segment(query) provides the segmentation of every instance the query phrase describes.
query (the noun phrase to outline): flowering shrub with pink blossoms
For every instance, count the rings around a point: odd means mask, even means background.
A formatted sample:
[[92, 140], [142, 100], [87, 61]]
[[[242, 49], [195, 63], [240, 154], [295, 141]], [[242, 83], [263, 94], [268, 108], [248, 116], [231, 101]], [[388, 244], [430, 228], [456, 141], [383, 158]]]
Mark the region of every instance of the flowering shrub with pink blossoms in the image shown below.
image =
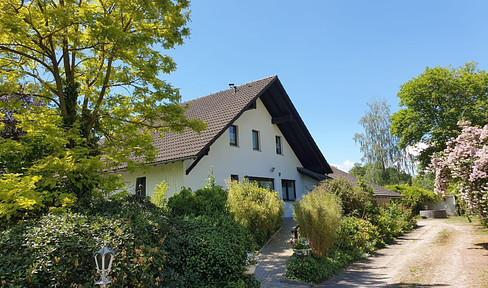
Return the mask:
[[458, 124], [462, 129], [461, 134], [447, 143], [447, 148], [433, 157], [431, 166], [434, 170], [436, 175], [435, 182], [435, 192], [439, 194], [445, 195], [448, 189], [452, 188], [459, 192], [461, 207], [471, 214], [478, 214], [481, 218], [485, 225], [488, 224], [488, 140], [488, 124], [482, 128], [473, 126], [468, 122], [459, 121]]

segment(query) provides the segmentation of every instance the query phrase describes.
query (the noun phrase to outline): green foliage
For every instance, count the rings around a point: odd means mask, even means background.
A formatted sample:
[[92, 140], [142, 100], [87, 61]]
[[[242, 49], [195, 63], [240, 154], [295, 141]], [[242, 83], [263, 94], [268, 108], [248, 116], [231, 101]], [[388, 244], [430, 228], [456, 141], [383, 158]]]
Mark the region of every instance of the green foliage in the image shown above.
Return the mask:
[[255, 275], [243, 275], [242, 278], [237, 281], [234, 281], [228, 282], [226, 288], [257, 288], [261, 287], [260, 282], [253, 276]]
[[361, 176], [368, 183], [372, 183], [376, 184], [380, 186], [400, 184], [410, 184], [412, 180], [412, 176], [409, 174], [401, 171], [394, 167], [383, 168], [380, 163], [370, 163], [363, 165], [356, 163], [354, 167], [350, 171], [350, 173], [358, 177]]
[[352, 215], [361, 217], [369, 206], [372, 205], [374, 200], [369, 192], [354, 186], [350, 184], [348, 180], [344, 178], [340, 178], [338, 179], [326, 180], [317, 185], [326, 191], [339, 197], [341, 201], [344, 215]]
[[338, 235], [338, 241], [335, 246], [338, 249], [350, 252], [360, 257], [375, 250], [379, 237], [379, 233], [376, 227], [367, 220], [361, 219], [354, 217], [344, 217], [341, 222], [340, 231]]
[[251, 240], [246, 230], [235, 222], [229, 215], [216, 218], [169, 218], [146, 198], [135, 195], [121, 200], [95, 202], [89, 207], [80, 207], [79, 213], [51, 214], [29, 220], [0, 232], [0, 280], [18, 287], [92, 287], [95, 276], [93, 253], [103, 246], [104, 241], [117, 252], [112, 269], [112, 287], [225, 287], [227, 282], [236, 283], [248, 283], [250, 288], [254, 280], [243, 276], [242, 272], [247, 250], [251, 245]]
[[420, 210], [424, 210], [426, 205], [430, 202], [434, 202], [438, 201], [441, 197], [440, 195], [436, 195], [433, 191], [429, 191], [416, 187], [405, 185], [392, 185], [384, 187], [390, 190], [394, 191], [404, 196], [401, 201], [401, 203], [411, 210], [414, 215], [418, 215]]
[[237, 181], [231, 181], [227, 182], [229, 191], [228, 200], [228, 206], [238, 222], [244, 225], [253, 236], [255, 241], [259, 245], [263, 245], [274, 233], [281, 226], [282, 218], [284, 213], [283, 202], [279, 197], [278, 193], [274, 191], [269, 191], [268, 189], [259, 187], [257, 183], [245, 180], [241, 183]]
[[21, 177], [17, 174], [5, 174], [0, 176], [0, 222], [0, 228], [3, 221], [4, 226], [12, 218], [15, 220], [28, 213], [34, 212], [43, 207], [41, 193], [37, 193], [35, 190], [35, 184], [38, 180], [38, 177]]
[[169, 283], [178, 283], [177, 287], [225, 287], [227, 282], [235, 282], [243, 279], [243, 266], [247, 256], [247, 251], [252, 247], [252, 241], [246, 229], [240, 225], [229, 215], [221, 215], [211, 218], [207, 217], [189, 218], [175, 218], [170, 231], [165, 240], [165, 245], [167, 253], [168, 268], [172, 269]]
[[161, 208], [163, 208], [166, 206], [167, 200], [165, 197], [165, 194], [168, 188], [168, 186], [167, 182], [163, 181], [155, 187], [155, 190], [153, 195], [151, 199], [151, 202], [157, 206]]
[[[7, 0], [0, 3], [0, 100], [0, 117], [9, 119], [8, 124], [0, 126], [0, 170], [14, 186], [17, 177], [26, 177], [25, 184], [36, 177], [35, 188], [29, 190], [30, 198], [43, 200], [37, 207], [59, 208], [66, 204], [64, 195], [71, 194], [77, 205], [87, 205], [95, 194], [113, 191], [116, 179], [103, 173], [109, 169], [127, 165], [129, 170], [154, 158], [153, 136], [160, 136], [169, 131], [182, 132], [188, 128], [200, 132], [206, 125], [197, 119], [187, 119], [184, 115], [186, 108], [178, 103], [180, 99], [178, 90], [159, 78], [164, 73], [170, 73], [176, 68], [172, 58], [159, 51], [181, 45], [190, 32], [186, 25], [189, 20], [189, 2], [185, 0], [138, 1], [119, 0], [111, 1], [55, 1], [36, 0], [25, 2]], [[24, 210], [20, 209], [17, 216], [23, 216]], [[18, 199], [6, 199], [9, 204]]]
[[449, 139], [458, 135], [461, 130], [456, 124], [461, 120], [468, 120], [474, 125], [482, 127], [488, 123], [488, 92], [486, 88], [488, 84], [488, 75], [486, 71], [477, 69], [476, 63], [468, 63], [458, 68], [444, 67], [437, 67], [431, 68], [427, 67], [423, 73], [402, 85], [398, 94], [401, 109], [392, 115], [392, 125], [391, 129], [394, 134], [401, 138], [400, 145], [405, 147], [419, 143], [426, 143], [430, 146], [421, 152], [419, 159], [424, 168], [430, 163], [430, 158], [433, 153], [444, 150]]
[[329, 251], [333, 246], [340, 228], [340, 224], [342, 213], [340, 199], [335, 195], [330, 193], [321, 186], [316, 187], [299, 201], [295, 202], [293, 206], [294, 214], [294, 218], [296, 222], [300, 227], [300, 234], [309, 239], [312, 243], [312, 251], [322, 257], [327, 255]]
[[285, 275], [285, 278], [298, 280], [310, 283], [317, 284], [325, 280], [338, 272], [345, 267], [346, 267], [349, 262], [355, 259], [354, 257], [346, 252], [338, 251], [334, 251], [327, 257], [319, 257], [312, 254], [307, 256], [301, 255], [292, 255], [287, 262], [287, 271]]
[[435, 175], [434, 173], [421, 173], [417, 175], [412, 179], [412, 186], [420, 188], [426, 190], [430, 191], [434, 191]]
[[364, 127], [364, 133], [356, 133], [353, 138], [356, 144], [360, 144], [360, 149], [363, 155], [362, 160], [370, 164], [376, 164], [383, 170], [389, 167], [395, 167], [399, 170], [406, 171], [410, 171], [412, 167], [411, 157], [403, 150], [398, 146], [399, 138], [390, 133], [390, 105], [387, 104], [386, 99], [373, 99], [372, 102], [367, 104], [369, 109], [359, 122]]
[[369, 221], [378, 228], [379, 235], [379, 239], [377, 243], [377, 247], [382, 247], [391, 242], [397, 237], [414, 228], [416, 224], [416, 222], [410, 209], [404, 208], [400, 203], [392, 203], [385, 207], [379, 208], [373, 208], [369, 218]]
[[176, 216], [210, 216], [222, 214], [227, 214], [229, 210], [227, 204], [228, 192], [220, 186], [214, 186], [211, 188], [203, 188], [192, 192], [190, 188], [185, 188], [168, 199], [167, 206], [170, 213]]

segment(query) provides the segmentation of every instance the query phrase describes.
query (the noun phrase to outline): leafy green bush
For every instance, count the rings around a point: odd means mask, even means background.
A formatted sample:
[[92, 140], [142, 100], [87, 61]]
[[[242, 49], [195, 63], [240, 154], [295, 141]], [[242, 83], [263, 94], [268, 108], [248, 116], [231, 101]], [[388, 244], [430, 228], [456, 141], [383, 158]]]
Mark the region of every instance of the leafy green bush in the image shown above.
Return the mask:
[[55, 215], [51, 214], [27, 221], [0, 232], [0, 283], [4, 281], [15, 287], [92, 287], [96, 272], [92, 254], [103, 246], [104, 241], [117, 252], [112, 269], [112, 287], [209, 287], [225, 287], [227, 282], [237, 282], [253, 283], [242, 275], [244, 260], [251, 241], [247, 231], [236, 223], [229, 215], [218, 218], [201, 217], [197, 218], [170, 218], [160, 209], [141, 196], [132, 196], [127, 198], [110, 201], [99, 201], [74, 213]]
[[426, 205], [430, 202], [435, 202], [440, 199], [440, 195], [436, 195], [433, 191], [428, 191], [420, 188], [407, 185], [391, 185], [384, 188], [386, 188], [401, 194], [401, 195], [405, 196], [401, 201], [403, 205], [404, 205], [408, 208], [412, 209], [412, 213], [418, 215], [420, 210], [424, 210]]
[[300, 227], [300, 234], [309, 239], [312, 243], [312, 251], [320, 256], [324, 256], [328, 254], [329, 250], [333, 245], [340, 228], [340, 224], [342, 215], [340, 199], [335, 195], [327, 192], [324, 187], [318, 186], [302, 198], [302, 200], [295, 202], [293, 206], [294, 214], [294, 218], [296, 222]]
[[348, 265], [354, 258], [352, 255], [341, 251], [332, 251], [328, 257], [320, 257], [313, 254], [307, 255], [292, 255], [287, 262], [287, 271], [285, 275], [285, 278], [297, 280], [315, 284], [319, 283], [325, 280], [335, 274]]
[[235, 181], [231, 181], [227, 183], [229, 188], [228, 203], [231, 212], [234, 213], [236, 219], [245, 226], [254, 237], [254, 239], [258, 245], [263, 245], [281, 225], [282, 219], [284, 213], [283, 202], [279, 197], [278, 193], [267, 189], [258, 187], [257, 183], [244, 180], [242, 183]]
[[342, 204], [343, 210], [344, 215], [349, 215], [362, 217], [367, 208], [373, 203], [373, 198], [371, 194], [364, 190], [358, 187], [351, 185], [347, 179], [343, 178], [327, 180], [321, 182], [318, 186], [331, 193], [337, 195], [340, 199]]
[[405, 208], [398, 203], [392, 203], [385, 207], [381, 208], [375, 208], [374, 213], [371, 213], [369, 219], [371, 223], [377, 227], [380, 235], [377, 243], [377, 247], [382, 247], [386, 244], [390, 243], [397, 237], [414, 228], [416, 224], [415, 220], [410, 209]]
[[163, 181], [155, 187], [155, 190], [153, 195], [151, 198], [151, 202], [156, 205], [156, 206], [161, 208], [165, 208], [167, 202], [167, 198], [165, 198], [165, 195], [168, 188], [168, 185], [166, 181]]
[[341, 222], [341, 225], [338, 238], [339, 239], [335, 246], [338, 249], [345, 251], [349, 251], [361, 257], [366, 253], [374, 251], [377, 242], [379, 238], [379, 234], [377, 228], [367, 220], [361, 219], [354, 217], [344, 217]]
[[203, 188], [192, 192], [190, 188], [185, 188], [168, 199], [167, 206], [171, 214], [178, 216], [211, 216], [224, 213], [228, 213], [227, 201], [228, 193], [220, 186], [210, 186], [212, 187]]
[[191, 218], [173, 218], [171, 228], [165, 240], [164, 246], [167, 252], [167, 268], [171, 269], [170, 280], [167, 284], [177, 283], [179, 287], [225, 287], [227, 282], [235, 282], [243, 279], [243, 267], [248, 251], [252, 245], [251, 239], [246, 229], [235, 222], [231, 215], [222, 215], [214, 218], [205, 217]]

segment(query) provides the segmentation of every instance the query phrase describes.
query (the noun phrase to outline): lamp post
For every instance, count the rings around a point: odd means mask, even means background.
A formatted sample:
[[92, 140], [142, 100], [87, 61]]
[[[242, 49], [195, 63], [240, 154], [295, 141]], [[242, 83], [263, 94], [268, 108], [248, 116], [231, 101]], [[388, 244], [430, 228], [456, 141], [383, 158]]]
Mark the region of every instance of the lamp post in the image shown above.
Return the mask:
[[94, 252], [94, 257], [97, 270], [97, 273], [100, 274], [100, 280], [95, 282], [95, 285], [101, 285], [100, 288], [105, 288], [107, 284], [110, 284], [111, 282], [107, 277], [110, 272], [114, 256], [115, 256], [115, 251], [105, 246], [104, 247], [95, 253]]

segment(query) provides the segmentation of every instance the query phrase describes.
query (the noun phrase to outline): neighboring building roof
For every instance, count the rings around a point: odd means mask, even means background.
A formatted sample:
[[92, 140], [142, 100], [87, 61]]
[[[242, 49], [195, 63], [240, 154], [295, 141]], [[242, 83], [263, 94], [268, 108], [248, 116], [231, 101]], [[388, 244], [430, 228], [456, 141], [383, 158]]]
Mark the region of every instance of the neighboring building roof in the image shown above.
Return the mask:
[[[392, 191], [380, 186], [373, 183], [369, 183], [369, 185], [373, 188], [374, 192], [374, 197], [400, 198], [405, 197], [400, 194], [396, 192]], [[333, 179], [343, 178], [347, 179], [350, 184], [354, 186], [357, 186], [357, 181], [358, 181], [357, 177], [351, 174], [341, 170], [333, 166], [331, 167], [333, 171], [333, 173], [332, 174], [328, 174], [327, 176]]]
[[166, 133], [163, 138], [155, 137], [154, 144], [157, 150], [155, 159], [151, 164], [164, 163], [183, 159], [196, 158], [186, 172], [188, 174], [199, 161], [203, 157], [208, 154], [210, 147], [226, 130], [232, 124], [247, 110], [255, 108], [256, 101], [259, 97], [272, 117], [272, 123], [277, 125], [304, 167], [316, 173], [324, 174], [333, 172], [306, 127], [281, 84], [277, 75], [218, 92], [210, 95], [185, 102], [180, 105], [189, 106], [185, 115], [191, 119], [199, 119], [207, 123], [208, 128], [199, 134], [188, 129], [183, 133]]

